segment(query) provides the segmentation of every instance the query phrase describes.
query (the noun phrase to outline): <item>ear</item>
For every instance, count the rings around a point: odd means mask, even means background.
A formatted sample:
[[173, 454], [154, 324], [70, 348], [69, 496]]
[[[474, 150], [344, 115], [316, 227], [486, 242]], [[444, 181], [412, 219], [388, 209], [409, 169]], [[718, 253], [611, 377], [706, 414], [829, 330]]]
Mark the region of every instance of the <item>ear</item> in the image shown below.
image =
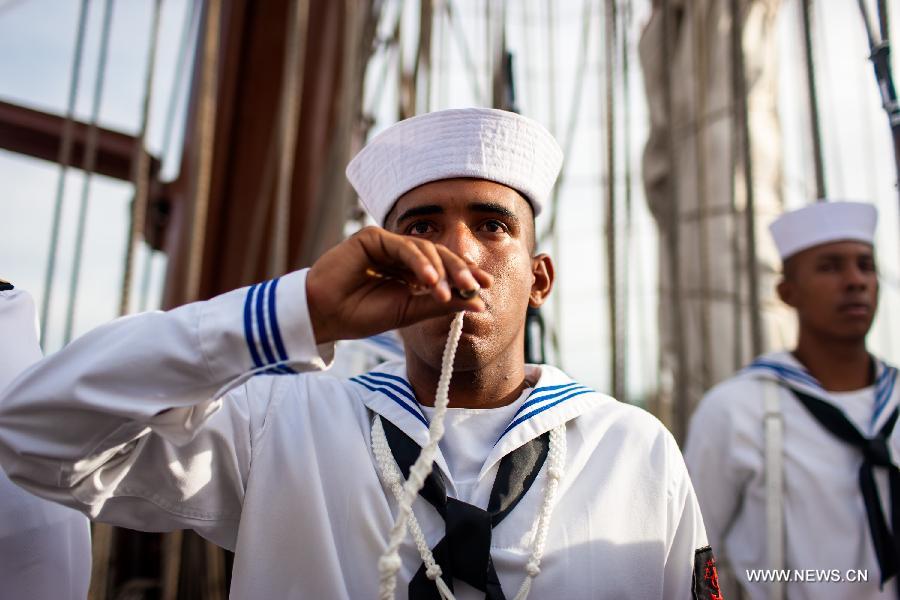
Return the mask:
[[782, 278], [777, 285], [776, 290], [779, 297], [786, 305], [796, 308], [796, 297], [795, 299], [796, 290], [795, 286], [792, 281], [791, 281], [786, 278]]
[[529, 306], [533, 308], [538, 308], [545, 302], [552, 288], [555, 277], [554, 267], [552, 261], [548, 255], [542, 253], [532, 257], [532, 271], [533, 281], [529, 298]]

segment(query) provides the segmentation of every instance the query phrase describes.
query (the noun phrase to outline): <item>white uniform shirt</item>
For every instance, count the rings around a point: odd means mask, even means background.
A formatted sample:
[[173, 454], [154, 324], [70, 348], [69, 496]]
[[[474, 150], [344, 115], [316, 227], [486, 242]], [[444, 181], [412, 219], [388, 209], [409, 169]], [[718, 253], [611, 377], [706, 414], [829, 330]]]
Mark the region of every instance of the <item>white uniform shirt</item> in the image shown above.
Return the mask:
[[[0, 470], [0, 597], [18, 600], [83, 599], [87, 596], [91, 567], [91, 553], [89, 523], [84, 516], [70, 509], [34, 496], [14, 484]], [[29, 295], [21, 290], [0, 291], [0, 391], [30, 364], [42, 359], [36, 334], [34, 306]]]
[[[783, 382], [839, 408], [863, 435], [869, 436], [880, 429], [898, 403], [896, 383], [897, 369], [878, 363], [875, 386], [850, 393], [830, 393], [824, 390], [789, 353], [774, 353], [755, 360], [754, 365], [712, 389], [701, 401], [692, 419], [684, 453], [699, 500], [711, 544], [730, 562], [738, 580], [754, 598], [766, 599], [770, 588], [764, 583], [748, 581], [747, 570], [768, 568], [765, 555], [766, 545], [764, 443], [764, 386], [778, 381], [779, 400], [783, 418], [783, 451], [785, 554], [785, 569], [829, 571], [826, 581], [799, 581], [793, 572], [785, 590], [787, 599], [843, 599], [896, 598], [895, 580], [888, 581], [883, 592], [879, 591], [880, 574], [858, 480], [858, 471], [863, 459], [860, 451], [831, 435], [785, 386]], [[875, 468], [880, 497], [890, 520], [889, 495], [885, 470]], [[895, 462], [900, 453], [900, 427], [894, 429], [889, 445]], [[847, 577], [857, 578], [856, 569], [867, 570], [868, 582], [846, 582]], [[843, 581], [834, 581], [834, 569]]]
[[[87, 334], [28, 373], [9, 390], [0, 417], [0, 460], [13, 478], [42, 495], [70, 504], [98, 519], [131, 528], [157, 531], [188, 527], [235, 553], [232, 598], [372, 598], [378, 587], [377, 563], [395, 516], [396, 504], [379, 479], [370, 445], [371, 424], [376, 414], [390, 421], [421, 445], [427, 438], [426, 420], [406, 379], [404, 363], [389, 363], [371, 374], [345, 381], [318, 374], [330, 362], [331, 345], [316, 347], [306, 306], [304, 270], [277, 280], [169, 311], [125, 317]], [[691, 598], [695, 550], [706, 545], [706, 535], [683, 459], [669, 432], [650, 414], [587, 389], [552, 367], [540, 366], [537, 385], [490, 448], [467, 499], [485, 508], [500, 459], [523, 443], [566, 423], [567, 457], [539, 576], [534, 580], [531, 598]], [[523, 582], [546, 478], [546, 465], [515, 509], [493, 530], [492, 557], [505, 592], [511, 596]], [[445, 534], [443, 519], [420, 497], [413, 507], [431, 547]], [[422, 562], [410, 537], [402, 544], [399, 599]], [[460, 497], [441, 451], [435, 462], [448, 478], [448, 494]], [[308, 374], [275, 376], [295, 369]]]

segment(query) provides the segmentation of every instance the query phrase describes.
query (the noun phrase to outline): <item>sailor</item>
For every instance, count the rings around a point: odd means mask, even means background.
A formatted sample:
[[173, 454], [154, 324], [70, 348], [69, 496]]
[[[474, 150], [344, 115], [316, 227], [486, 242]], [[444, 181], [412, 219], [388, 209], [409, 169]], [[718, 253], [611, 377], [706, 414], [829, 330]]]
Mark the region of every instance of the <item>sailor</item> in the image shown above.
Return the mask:
[[[377, 135], [348, 165], [348, 176], [378, 226], [365, 228], [327, 252], [310, 268], [170, 311], [126, 317], [94, 330], [32, 370], [9, 390], [0, 413], [0, 459], [12, 478], [34, 492], [77, 508], [98, 520], [141, 530], [190, 528], [236, 554], [230, 595], [235, 598], [514, 598], [688, 598], [715, 595], [715, 564], [683, 459], [669, 432], [650, 414], [589, 389], [551, 366], [524, 364], [525, 308], [543, 304], [555, 278], [551, 258], [535, 252], [534, 217], [547, 201], [563, 157], [552, 135], [532, 120], [493, 108], [438, 111], [403, 121]], [[399, 327], [406, 357], [348, 381], [325, 376], [335, 341], [364, 337]], [[428, 440], [441, 371], [451, 376], [444, 436], [420, 494], [412, 498], [407, 528], [394, 555], [389, 545], [405, 477]], [[459, 311], [466, 311], [451, 368], [442, 365], [445, 341]]]
[[[900, 474], [897, 469], [898, 435], [895, 425], [898, 411], [897, 370], [867, 352], [866, 339], [878, 302], [879, 282], [873, 245], [877, 214], [871, 204], [835, 201], [818, 203], [780, 216], [770, 228], [783, 262], [783, 276], [776, 289], [781, 299], [797, 313], [799, 328], [795, 350], [763, 355], [734, 377], [713, 388], [700, 403], [691, 421], [685, 456], [695, 486], [710, 540], [733, 570], [737, 582], [751, 598], [863, 599], [896, 597], [900, 508]], [[781, 575], [757, 569], [784, 571]]]
[[[81, 514], [71, 509], [36, 497], [12, 483], [0, 469], [0, 597], [21, 600], [67, 599], [82, 600], [87, 596], [91, 569], [91, 546], [88, 520]], [[42, 357], [36, 333], [34, 305], [29, 294], [0, 279], [0, 389], [4, 388], [19, 374]]]

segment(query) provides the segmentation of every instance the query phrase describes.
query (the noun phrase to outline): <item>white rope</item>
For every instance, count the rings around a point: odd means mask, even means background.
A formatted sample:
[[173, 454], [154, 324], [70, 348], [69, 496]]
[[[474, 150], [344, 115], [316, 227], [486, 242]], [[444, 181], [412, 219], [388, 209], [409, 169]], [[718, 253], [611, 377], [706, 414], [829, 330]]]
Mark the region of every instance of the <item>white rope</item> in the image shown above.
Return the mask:
[[[375, 420], [372, 430], [372, 447], [383, 481], [392, 492], [399, 504], [403, 496], [402, 475], [393, 458], [380, 418]], [[424, 536], [417, 518], [414, 513], [410, 510], [408, 525], [415, 544], [426, 568], [426, 575], [435, 582], [444, 600], [455, 600], [454, 596], [442, 578], [442, 570], [436, 562]]]
[[547, 480], [545, 486], [543, 503], [537, 517], [537, 526], [530, 559], [526, 565], [526, 577], [518, 592], [513, 600], [525, 600], [530, 593], [532, 581], [540, 572], [540, 565], [543, 555], [549, 528], [549, 524], [555, 502], [559, 484], [563, 476], [567, 449], [565, 431], [565, 423], [551, 430], [548, 458]]
[[441, 373], [438, 383], [435, 401], [435, 411], [429, 427], [429, 438], [410, 470], [409, 478], [403, 486], [402, 494], [398, 500], [398, 513], [390, 534], [388, 546], [380, 558], [378, 565], [380, 577], [379, 596], [381, 600], [393, 600], [396, 586], [396, 575], [400, 568], [399, 546], [406, 533], [407, 523], [412, 513], [411, 506], [432, 470], [438, 444], [444, 433], [443, 421], [449, 401], [449, 386], [455, 354], [462, 331], [464, 312], [458, 312], [452, 321], [443, 354]]
[[[432, 469], [438, 445], [444, 431], [443, 422], [449, 402], [449, 383], [456, 350], [461, 332], [464, 313], [459, 312], [452, 322], [444, 352], [435, 403], [435, 411], [429, 427], [429, 438], [410, 470], [410, 477], [405, 483], [391, 452], [380, 418], [376, 418], [372, 427], [372, 447], [382, 480], [398, 502], [398, 514], [391, 531], [388, 546], [379, 559], [379, 600], [394, 600], [397, 574], [403, 564], [399, 556], [399, 546], [408, 528], [425, 567], [428, 578], [435, 582], [442, 600], [456, 600], [442, 576], [442, 570], [435, 560], [417, 518], [412, 510], [412, 505]], [[560, 480], [563, 476], [566, 457], [565, 424], [551, 430], [548, 454], [547, 478], [542, 505], [537, 515], [531, 555], [526, 566], [526, 577], [514, 600], [525, 600], [529, 595], [533, 579], [538, 575]]]

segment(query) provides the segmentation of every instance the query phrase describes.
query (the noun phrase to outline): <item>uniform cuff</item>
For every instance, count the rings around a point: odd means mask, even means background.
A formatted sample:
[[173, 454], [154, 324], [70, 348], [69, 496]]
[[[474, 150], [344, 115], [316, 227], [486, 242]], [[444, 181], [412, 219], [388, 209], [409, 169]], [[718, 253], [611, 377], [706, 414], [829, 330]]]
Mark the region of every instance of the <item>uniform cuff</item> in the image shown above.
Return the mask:
[[212, 378], [219, 381], [228, 380], [241, 373], [250, 375], [262, 373], [279, 374], [324, 370], [332, 363], [334, 351], [334, 343], [316, 345], [307, 306], [306, 281], [308, 268], [284, 276], [225, 294], [206, 303], [198, 327], [198, 336]]

